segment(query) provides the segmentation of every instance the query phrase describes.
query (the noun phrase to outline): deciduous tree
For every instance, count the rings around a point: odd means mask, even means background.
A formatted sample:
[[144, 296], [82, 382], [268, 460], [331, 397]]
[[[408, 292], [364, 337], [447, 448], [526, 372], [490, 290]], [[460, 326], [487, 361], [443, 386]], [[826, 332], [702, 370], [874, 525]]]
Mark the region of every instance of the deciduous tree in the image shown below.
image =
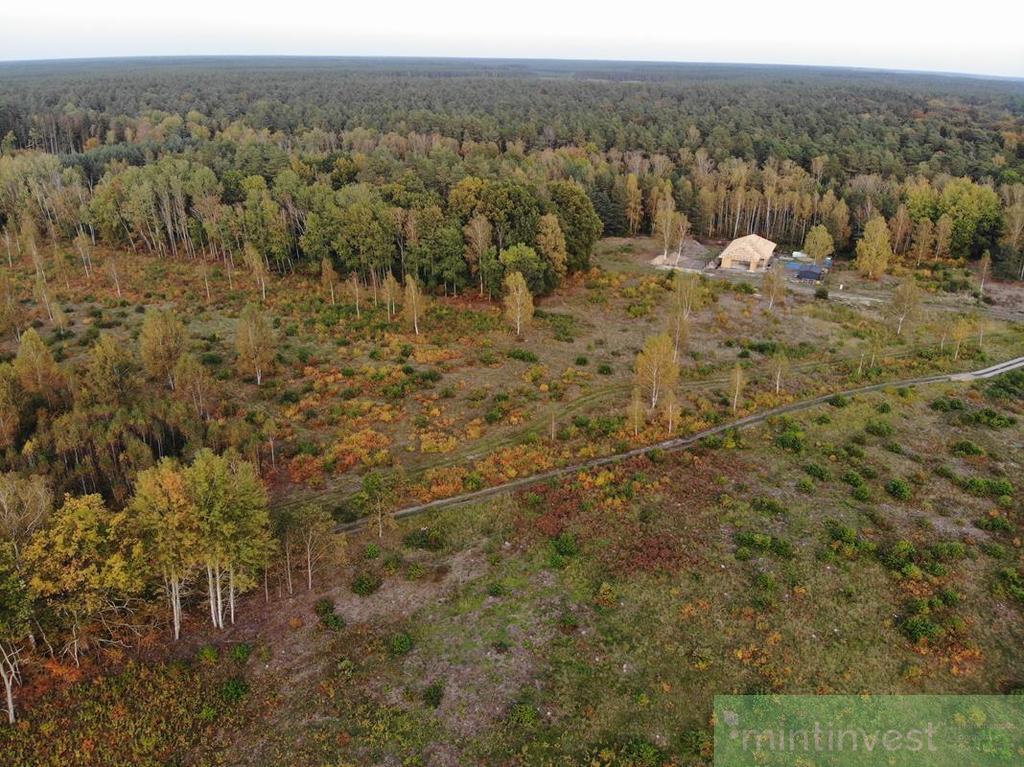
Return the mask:
[[200, 519], [185, 482], [184, 475], [174, 460], [164, 458], [157, 466], [142, 471], [136, 477], [134, 495], [130, 503], [131, 518], [142, 546], [146, 563], [160, 578], [172, 612], [172, 626], [174, 639], [179, 640], [181, 631], [183, 590], [196, 573], [200, 562]]
[[140, 353], [144, 369], [148, 375], [155, 379], [165, 381], [173, 391], [176, 385], [175, 370], [179, 359], [186, 349], [187, 335], [184, 324], [173, 311], [150, 308], [145, 314], [140, 335]]
[[419, 336], [420, 328], [420, 322], [426, 309], [426, 299], [415, 277], [407, 275], [405, 281], [403, 311], [408, 326], [412, 328], [415, 334]]
[[246, 304], [240, 316], [236, 333], [236, 348], [238, 355], [238, 365], [241, 371], [254, 373], [257, 385], [261, 385], [265, 374], [273, 363], [275, 352], [275, 340], [273, 331], [263, 312], [255, 304]]
[[[195, 507], [199, 520], [199, 557], [207, 573], [207, 589], [212, 624], [223, 629], [226, 611], [230, 622], [234, 623], [236, 594], [252, 586], [255, 572], [262, 571], [272, 550], [267, 493], [251, 463], [230, 455], [218, 455], [205, 448], [196, 455], [192, 464], [183, 471], [189, 500]], [[224, 596], [227, 589], [227, 606]]]
[[786, 283], [783, 268], [778, 262], [772, 266], [764, 275], [762, 284], [762, 288], [764, 295], [768, 300], [768, 311], [771, 311], [777, 301], [781, 302], [785, 295], [786, 289]]
[[641, 388], [646, 394], [652, 409], [657, 407], [660, 396], [666, 391], [675, 387], [679, 377], [679, 364], [674, 358], [674, 348], [672, 340], [668, 335], [663, 333], [648, 338], [637, 358], [635, 368], [635, 385]]
[[521, 336], [523, 330], [532, 320], [534, 308], [533, 299], [525, 280], [520, 272], [510, 272], [505, 279], [505, 291], [504, 302], [506, 317], [511, 325], [515, 330], [517, 336]]
[[887, 312], [896, 324], [896, 335], [900, 336], [905, 324], [914, 318], [919, 310], [922, 300], [921, 292], [916, 283], [913, 279], [907, 279], [899, 284], [892, 295]]
[[893, 255], [890, 243], [890, 233], [884, 218], [880, 216], [876, 216], [867, 222], [862, 237], [857, 243], [855, 264], [858, 270], [870, 279], [877, 280], [884, 274]]
[[819, 224], [812, 227], [808, 232], [804, 240], [803, 251], [809, 256], [814, 259], [815, 263], [819, 264], [823, 263], [826, 258], [834, 253], [834, 245], [832, 236], [824, 225]]

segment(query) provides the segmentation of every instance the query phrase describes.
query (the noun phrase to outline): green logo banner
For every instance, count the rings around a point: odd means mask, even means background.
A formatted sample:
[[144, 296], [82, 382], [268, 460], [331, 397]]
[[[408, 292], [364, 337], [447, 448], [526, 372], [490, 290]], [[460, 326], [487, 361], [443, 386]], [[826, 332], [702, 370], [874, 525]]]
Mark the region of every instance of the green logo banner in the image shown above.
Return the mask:
[[714, 767], [876, 767], [1005, 767], [1024, 765], [1024, 696], [927, 695], [829, 696], [799, 695], [736, 696], [715, 696]]

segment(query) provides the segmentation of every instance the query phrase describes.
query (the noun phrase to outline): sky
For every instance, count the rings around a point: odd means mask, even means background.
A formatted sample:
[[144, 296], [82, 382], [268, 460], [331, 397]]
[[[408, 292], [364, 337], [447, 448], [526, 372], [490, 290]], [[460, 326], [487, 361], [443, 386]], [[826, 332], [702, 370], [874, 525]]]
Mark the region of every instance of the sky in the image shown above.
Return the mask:
[[800, 64], [919, 70], [1024, 77], [1024, 0], [973, 0], [967, 3], [944, 0], [773, 0], [648, 0], [640, 1], [516, 0], [498, 3], [481, 0], [333, 0], [248, 0], [178, 0], [162, 3], [139, 0], [0, 0], [0, 60], [169, 55], [242, 54], [547, 58]]

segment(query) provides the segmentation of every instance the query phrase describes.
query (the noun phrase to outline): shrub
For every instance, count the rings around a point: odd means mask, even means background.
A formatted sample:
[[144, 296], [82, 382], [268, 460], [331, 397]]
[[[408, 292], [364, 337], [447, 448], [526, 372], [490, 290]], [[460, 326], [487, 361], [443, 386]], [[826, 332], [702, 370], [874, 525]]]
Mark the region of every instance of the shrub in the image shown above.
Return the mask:
[[841, 480], [852, 487], [856, 488], [865, 484], [863, 477], [856, 471], [851, 469], [847, 471], [842, 475]]
[[574, 363], [578, 366], [586, 366], [590, 360], [585, 356], [577, 356]]
[[892, 426], [888, 422], [878, 419], [870, 419], [865, 426], [865, 430], [867, 433], [877, 437], [884, 438], [891, 436], [894, 430]]
[[816, 300], [829, 300], [829, 291], [827, 287], [823, 286], [819, 286], [815, 288], [814, 296]]
[[336, 632], [343, 630], [346, 624], [342, 616], [334, 612], [332, 612], [324, 616], [321, 616], [321, 624], [328, 630]]
[[754, 510], [764, 514], [775, 515], [785, 515], [788, 511], [781, 503], [771, 498], [763, 496], [757, 496], [751, 502], [751, 508]]
[[409, 532], [403, 539], [403, 543], [406, 547], [432, 551], [439, 551], [444, 548], [445, 542], [443, 534], [439, 531], [431, 528], [424, 527]]
[[776, 444], [781, 448], [796, 453], [800, 453], [804, 450], [806, 439], [805, 432], [800, 429], [797, 425], [794, 424], [789, 426], [776, 437]]
[[249, 692], [249, 686], [245, 679], [239, 676], [235, 676], [225, 681], [220, 688], [220, 696], [227, 704], [237, 704]]
[[507, 357], [523, 362], [534, 363], [538, 362], [538, 358], [536, 354], [528, 350], [517, 348], [511, 348], [506, 353]]
[[914, 615], [905, 619], [902, 625], [902, 629], [905, 635], [912, 641], [917, 643], [923, 640], [935, 639], [942, 636], [944, 632], [940, 626], [930, 619], [922, 615]]
[[850, 403], [850, 399], [846, 396], [841, 394], [837, 394], [830, 397], [826, 402], [833, 407], [838, 408], [846, 408]]
[[387, 642], [387, 648], [390, 655], [395, 657], [407, 654], [412, 650], [413, 644], [412, 637], [406, 632], [400, 632], [391, 636]]
[[368, 571], [364, 571], [357, 574], [354, 578], [351, 584], [351, 590], [356, 594], [360, 596], [369, 596], [378, 590], [382, 584], [382, 578], [378, 574]]
[[253, 652], [253, 648], [251, 644], [245, 642], [241, 642], [233, 646], [230, 652], [230, 656], [233, 661], [239, 664], [245, 664]]
[[805, 472], [812, 477], [821, 481], [829, 481], [831, 476], [828, 470], [820, 465], [815, 463], [809, 463], [804, 466]]
[[1020, 601], [1024, 601], [1024, 576], [1018, 570], [1011, 568], [1002, 568], [997, 575], [997, 583], [995, 588], [997, 593], [1004, 593]]
[[527, 729], [531, 729], [536, 726], [539, 720], [538, 712], [534, 706], [526, 703], [518, 703], [513, 705], [509, 713], [508, 720], [510, 725]]
[[215, 646], [208, 644], [201, 646], [197, 652], [197, 661], [205, 665], [215, 665], [219, 659], [219, 654], [218, 650]]
[[983, 517], [976, 522], [976, 526], [980, 529], [990, 532], [1012, 532], [1012, 526], [1006, 517], [996, 514], [992, 514]]
[[444, 681], [439, 679], [433, 682], [425, 688], [422, 695], [424, 703], [432, 708], [437, 708], [442, 702], [444, 694]]
[[887, 483], [886, 490], [890, 495], [898, 500], [907, 501], [912, 498], [913, 492], [910, 483], [903, 479], [899, 478], [894, 478]]
[[364, 550], [363, 555], [365, 559], [370, 560], [379, 558], [382, 552], [381, 547], [376, 543], [371, 542], [367, 544]]
[[965, 439], [954, 442], [950, 447], [950, 451], [953, 455], [962, 456], [979, 456], [984, 454], [984, 450], [974, 442]]
[[613, 369], [611, 365], [606, 363], [600, 363], [597, 368], [597, 373], [601, 375], [610, 375], [613, 373]]
[[567, 532], [563, 532], [552, 539], [552, 547], [557, 554], [568, 557], [575, 556], [578, 552], [578, 544], [574, 534]]

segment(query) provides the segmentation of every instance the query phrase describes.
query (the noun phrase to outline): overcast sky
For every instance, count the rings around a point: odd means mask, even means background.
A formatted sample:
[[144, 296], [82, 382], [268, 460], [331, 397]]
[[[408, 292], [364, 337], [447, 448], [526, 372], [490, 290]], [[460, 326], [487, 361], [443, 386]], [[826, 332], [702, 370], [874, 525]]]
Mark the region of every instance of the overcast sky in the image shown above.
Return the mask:
[[1024, 0], [975, 0], [953, 4], [948, 0], [849, 0], [845, 2], [800, 0], [673, 0], [617, 1], [515, 0], [497, 3], [484, 0], [333, 0], [248, 0], [172, 0], [166, 3], [143, 0], [0, 0], [0, 60], [154, 55], [249, 54], [522, 57], [814, 64], [959, 72], [1024, 77]]

